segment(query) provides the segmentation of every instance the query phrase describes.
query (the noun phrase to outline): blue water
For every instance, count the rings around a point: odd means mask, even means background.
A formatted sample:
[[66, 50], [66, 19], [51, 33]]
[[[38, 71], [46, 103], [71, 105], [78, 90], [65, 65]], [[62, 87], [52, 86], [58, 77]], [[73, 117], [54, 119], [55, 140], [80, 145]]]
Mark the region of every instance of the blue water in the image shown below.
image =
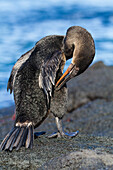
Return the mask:
[[[16, 0], [18, 1], [13, 0], [9, 1], [10, 0], [0, 0], [0, 108], [9, 106], [13, 104], [13, 96], [8, 94], [6, 90], [8, 78], [10, 74], [12, 68], [17, 59], [24, 53], [35, 45], [35, 42], [41, 38], [47, 35], [55, 34], [64, 35], [66, 32], [67, 28], [73, 25], [78, 25], [83, 27], [87, 29], [91, 33], [94, 38], [96, 47], [96, 54], [94, 62], [101, 60], [108, 65], [113, 65], [113, 1], [109, 0], [105, 1], [106, 0], [92, 0], [94, 1], [86, 0], [81, 0], [79, 3], [75, 0], [46, 0], [42, 1], [34, 0], [33, 1], [29, 0]], [[69, 64], [69, 61], [66, 66], [66, 68]]]

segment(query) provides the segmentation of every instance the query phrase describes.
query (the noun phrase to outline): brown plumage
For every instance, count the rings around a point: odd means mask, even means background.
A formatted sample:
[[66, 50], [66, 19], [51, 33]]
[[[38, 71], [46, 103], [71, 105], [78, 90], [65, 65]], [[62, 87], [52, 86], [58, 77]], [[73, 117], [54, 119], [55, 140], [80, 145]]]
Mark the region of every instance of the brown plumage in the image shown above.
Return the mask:
[[[25, 54], [21, 56], [14, 66], [11, 73], [8, 83], [7, 89], [10, 90], [10, 94], [13, 90], [14, 95], [16, 110], [16, 118], [15, 122], [14, 127], [11, 131], [5, 138], [1, 144], [1, 150], [10, 150], [10, 151], [14, 148], [18, 149], [22, 146], [28, 148], [32, 148], [33, 144], [34, 136], [34, 128], [38, 127], [44, 120], [48, 115], [50, 111], [54, 114], [56, 120], [56, 124], [58, 129], [58, 133], [55, 133], [49, 137], [63, 136], [67, 135], [72, 137], [76, 136], [77, 132], [70, 133], [70, 134], [63, 132], [61, 122], [61, 120], [66, 111], [67, 95], [67, 89], [65, 84], [69, 79], [82, 73], [89, 65], [92, 61], [94, 57], [95, 53], [95, 47], [93, 39], [91, 35], [88, 31], [81, 27], [73, 26], [67, 30], [66, 36], [62, 36], [54, 35], [45, 37], [36, 43], [36, 45], [29, 51]], [[72, 63], [62, 77], [63, 70], [65, 63], [69, 58], [72, 58]], [[44, 133], [42, 131], [39, 135]], [[56, 91], [55, 88], [55, 83], [56, 85]]]

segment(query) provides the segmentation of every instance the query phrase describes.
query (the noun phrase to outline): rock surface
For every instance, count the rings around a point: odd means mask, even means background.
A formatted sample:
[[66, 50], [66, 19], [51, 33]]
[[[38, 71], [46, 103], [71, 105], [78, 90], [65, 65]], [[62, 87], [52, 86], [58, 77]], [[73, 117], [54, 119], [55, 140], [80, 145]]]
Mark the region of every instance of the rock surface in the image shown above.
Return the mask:
[[[66, 114], [63, 120], [63, 123], [65, 127], [65, 131], [72, 131], [79, 130], [79, 134], [76, 138], [68, 139], [48, 139], [47, 135], [57, 130], [54, 122], [54, 118], [50, 115], [41, 125], [36, 131], [41, 131], [46, 129], [46, 135], [42, 136], [34, 141], [34, 146], [32, 150], [27, 150], [23, 148], [19, 151], [7, 152], [0, 152], [0, 169], [40, 169], [44, 170], [45, 169], [49, 170], [56, 169], [64, 169], [68, 170], [73, 169], [89, 170], [93, 169], [97, 170], [98, 169], [105, 170], [113, 169], [113, 67], [105, 66], [102, 62], [98, 62], [89, 68], [86, 72], [79, 76], [71, 80], [68, 84], [69, 91], [68, 114]], [[11, 119], [11, 114], [7, 114], [7, 110], [5, 110], [5, 117], [3, 117], [3, 109], [0, 113], [0, 139], [2, 139], [9, 130], [13, 124], [13, 122]], [[12, 107], [10, 112], [13, 113], [14, 107]], [[5, 122], [2, 120], [5, 119]]]

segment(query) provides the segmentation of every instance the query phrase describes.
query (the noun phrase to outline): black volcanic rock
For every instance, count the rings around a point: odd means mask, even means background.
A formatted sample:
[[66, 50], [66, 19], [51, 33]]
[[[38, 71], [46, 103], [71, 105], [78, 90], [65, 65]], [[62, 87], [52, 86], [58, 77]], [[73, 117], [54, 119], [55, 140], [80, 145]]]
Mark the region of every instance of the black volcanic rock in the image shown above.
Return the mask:
[[[41, 125], [36, 131], [47, 131], [46, 135], [40, 137], [34, 141], [34, 145], [32, 150], [27, 149], [23, 148], [19, 151], [7, 152], [0, 152], [0, 169], [39, 169], [43, 170], [45, 169], [49, 170], [58, 169], [67, 169], [65, 170], [76, 169], [87, 170], [108, 169], [113, 170], [113, 66], [105, 66], [102, 62], [98, 62], [91, 66], [86, 72], [79, 76], [71, 80], [68, 84], [69, 91], [68, 108], [67, 107], [68, 112], [65, 116], [63, 122], [65, 127], [65, 131], [72, 131], [79, 130], [79, 134], [76, 138], [68, 139], [48, 139], [47, 136], [53, 132], [57, 130], [54, 122], [54, 118], [50, 115]], [[5, 113], [5, 117], [2, 109], [0, 120], [5, 119], [7, 123], [2, 123], [0, 127], [0, 139], [4, 137], [11, 127], [13, 123], [11, 120], [11, 113], [9, 116]], [[8, 110], [4, 112], [10, 112]]]

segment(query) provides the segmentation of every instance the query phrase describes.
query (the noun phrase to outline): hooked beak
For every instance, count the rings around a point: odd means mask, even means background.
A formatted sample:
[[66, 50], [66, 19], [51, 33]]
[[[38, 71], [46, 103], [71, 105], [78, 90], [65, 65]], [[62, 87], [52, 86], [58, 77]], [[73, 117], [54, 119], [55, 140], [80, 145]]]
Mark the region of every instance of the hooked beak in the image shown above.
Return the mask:
[[74, 77], [77, 76], [78, 72], [79, 72], [79, 68], [75, 66], [76, 65], [71, 63], [66, 71], [57, 82], [55, 86], [57, 89], [58, 90], [60, 90], [66, 82], [67, 82]]

